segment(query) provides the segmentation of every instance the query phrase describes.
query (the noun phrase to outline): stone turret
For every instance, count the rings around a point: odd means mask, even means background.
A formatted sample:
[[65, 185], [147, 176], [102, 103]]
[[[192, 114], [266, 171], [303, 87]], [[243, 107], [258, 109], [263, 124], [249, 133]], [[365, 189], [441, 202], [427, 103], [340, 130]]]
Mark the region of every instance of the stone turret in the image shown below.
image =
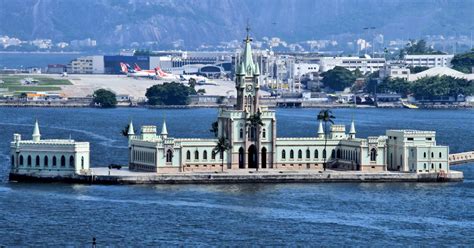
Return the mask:
[[40, 133], [38, 121], [36, 119], [35, 124], [32, 136], [32, 140], [35, 142], [39, 142], [41, 138], [41, 134]]
[[352, 120], [350, 128], [349, 137], [349, 138], [354, 139], [356, 134], [355, 125], [354, 120]]
[[324, 138], [324, 134], [325, 136], [324, 131], [322, 121], [319, 122], [318, 134], [318, 138]]
[[163, 139], [166, 139], [168, 134], [166, 123], [166, 122], [164, 119], [162, 127], [161, 136]]

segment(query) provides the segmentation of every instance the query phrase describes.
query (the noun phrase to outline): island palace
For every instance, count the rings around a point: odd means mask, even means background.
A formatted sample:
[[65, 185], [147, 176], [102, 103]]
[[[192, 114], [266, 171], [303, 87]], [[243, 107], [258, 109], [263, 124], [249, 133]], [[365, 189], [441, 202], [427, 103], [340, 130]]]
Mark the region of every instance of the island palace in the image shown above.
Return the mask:
[[[251, 41], [247, 33], [236, 74], [237, 104], [232, 107], [221, 107], [218, 114], [216, 138], [205, 139], [191, 138], [176, 138], [169, 136], [165, 121], [162, 125], [161, 132], [157, 134], [157, 127], [152, 125], [142, 126], [139, 134], [134, 133], [133, 122], [129, 125], [128, 142], [129, 169], [133, 171], [163, 173], [215, 172], [245, 170], [323, 170], [323, 163], [329, 169], [365, 171], [398, 171], [416, 173], [449, 173], [448, 147], [436, 145], [435, 132], [431, 131], [403, 130], [387, 130], [386, 135], [363, 138], [356, 137], [356, 128], [353, 120], [347, 134], [345, 125], [331, 125], [326, 133], [322, 122], [316, 123], [314, 136], [294, 138], [276, 137], [277, 122], [274, 111], [259, 104], [259, 65], [253, 61]], [[89, 170], [89, 143], [70, 140], [40, 140], [38, 123], [35, 124], [32, 140], [21, 140], [20, 134], [14, 134], [14, 139], [11, 143], [11, 165], [14, 173], [27, 175], [48, 175], [87, 174]], [[215, 148], [218, 143], [226, 143], [228, 149], [223, 152], [215, 152]]]

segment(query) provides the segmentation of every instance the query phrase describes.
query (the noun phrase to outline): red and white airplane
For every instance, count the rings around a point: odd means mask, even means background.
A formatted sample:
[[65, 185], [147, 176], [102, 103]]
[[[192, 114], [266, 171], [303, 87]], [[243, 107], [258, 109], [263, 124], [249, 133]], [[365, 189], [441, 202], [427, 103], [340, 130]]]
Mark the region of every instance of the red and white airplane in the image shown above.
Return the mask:
[[168, 80], [180, 80], [180, 77], [181, 76], [170, 73], [167, 73], [162, 70], [158, 65], [155, 69], [156, 73], [156, 75], [157, 79]]
[[152, 78], [156, 76], [156, 69], [158, 68], [155, 68], [155, 70], [141, 70], [141, 69], [136, 63], [134, 69], [131, 69], [130, 64], [120, 63], [121, 68], [121, 72], [124, 73], [129, 77], [145, 77]]

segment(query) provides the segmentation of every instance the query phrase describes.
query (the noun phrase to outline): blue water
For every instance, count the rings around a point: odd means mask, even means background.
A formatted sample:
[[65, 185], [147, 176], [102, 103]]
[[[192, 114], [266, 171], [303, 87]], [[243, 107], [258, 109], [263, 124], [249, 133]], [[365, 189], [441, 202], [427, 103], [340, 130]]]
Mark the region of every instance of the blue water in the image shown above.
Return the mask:
[[13, 68], [18, 69], [23, 68], [34, 67], [45, 68], [49, 64], [68, 64], [72, 60], [78, 57], [88, 55], [84, 53], [10, 53], [0, 52], [0, 68]]
[[[221, 246], [259, 246], [436, 246], [447, 245], [474, 246], [474, 164], [454, 167], [464, 172], [465, 180], [461, 183], [384, 183], [280, 184], [212, 185], [105, 186], [7, 183], [9, 142], [14, 132], [30, 137], [35, 117], [39, 119], [42, 136], [48, 138], [72, 137], [78, 140], [91, 141], [92, 163], [97, 166], [126, 162], [126, 139], [120, 136], [120, 129], [132, 118], [136, 127], [145, 124], [160, 125], [165, 115], [170, 135], [177, 137], [212, 137], [209, 128], [217, 115], [216, 109], [172, 110], [123, 109], [102, 110], [89, 109], [0, 108], [0, 246], [70, 246], [83, 247], [90, 245], [92, 237], [96, 235], [99, 246], [202, 246], [206, 245]], [[338, 123], [347, 124], [354, 118], [358, 136], [380, 135], [388, 128], [411, 128], [437, 131], [437, 143], [449, 145], [452, 152], [474, 150], [474, 110], [419, 110], [339, 109], [334, 111]], [[314, 136], [317, 130], [316, 109], [278, 109], [278, 136]]]

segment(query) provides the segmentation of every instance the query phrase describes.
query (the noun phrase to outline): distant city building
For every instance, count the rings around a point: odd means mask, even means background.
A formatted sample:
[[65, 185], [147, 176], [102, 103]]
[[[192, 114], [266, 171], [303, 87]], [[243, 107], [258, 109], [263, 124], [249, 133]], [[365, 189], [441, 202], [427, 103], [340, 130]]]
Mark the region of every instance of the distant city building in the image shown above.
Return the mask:
[[385, 66], [385, 67], [379, 70], [379, 77], [383, 79], [384, 78], [388, 77], [393, 78], [402, 78], [408, 80], [410, 73], [410, 69], [397, 66]]
[[405, 55], [403, 60], [404, 64], [408, 67], [430, 67], [428, 68], [437, 67], [450, 67], [451, 65], [451, 61], [454, 56], [453, 54], [449, 55], [442, 54], [438, 55], [432, 54], [428, 54], [426, 55]]
[[104, 73], [104, 56], [87, 56], [85, 57], [80, 57], [76, 59], [72, 60], [68, 66], [67, 72], [69, 73], [78, 74], [100, 74]]
[[322, 72], [330, 70], [337, 66], [345, 68], [352, 71], [359, 69], [363, 73], [371, 73], [379, 70], [385, 67], [386, 60], [383, 58], [371, 58], [369, 55], [364, 57], [323, 57], [319, 58], [319, 62]]
[[48, 64], [46, 72], [48, 73], [55, 74], [61, 74], [65, 72], [67, 72], [67, 66], [62, 64]]

